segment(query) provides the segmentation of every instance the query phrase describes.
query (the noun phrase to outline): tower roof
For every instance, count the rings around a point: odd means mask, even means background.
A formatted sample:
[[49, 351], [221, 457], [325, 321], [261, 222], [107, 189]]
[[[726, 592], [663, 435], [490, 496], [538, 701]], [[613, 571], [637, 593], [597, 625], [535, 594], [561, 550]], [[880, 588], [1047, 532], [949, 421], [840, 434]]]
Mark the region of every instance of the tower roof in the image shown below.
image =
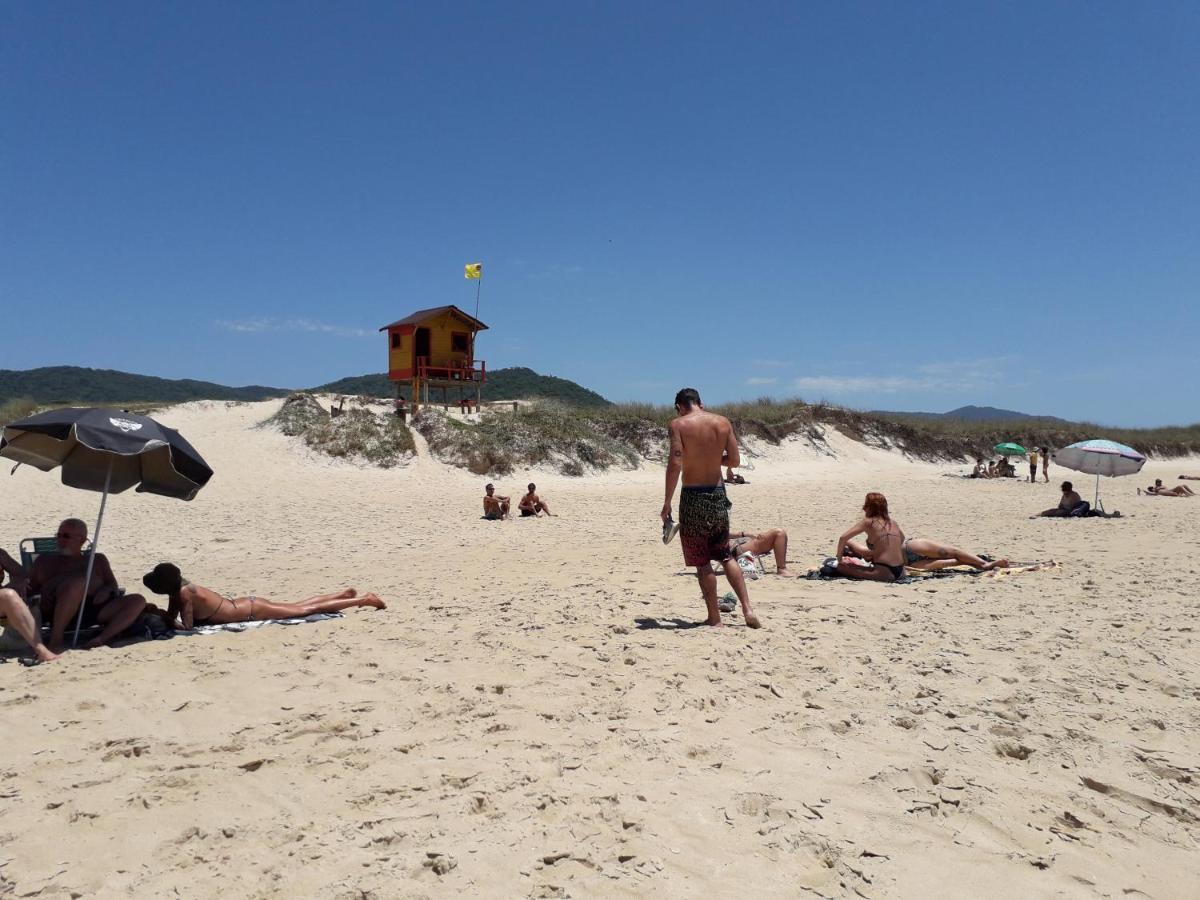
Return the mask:
[[396, 327], [419, 324], [429, 319], [448, 313], [458, 317], [476, 331], [487, 330], [488, 326], [479, 320], [463, 311], [454, 305], [448, 305], [416, 311], [406, 317], [384, 326], [378, 330], [383, 331]]

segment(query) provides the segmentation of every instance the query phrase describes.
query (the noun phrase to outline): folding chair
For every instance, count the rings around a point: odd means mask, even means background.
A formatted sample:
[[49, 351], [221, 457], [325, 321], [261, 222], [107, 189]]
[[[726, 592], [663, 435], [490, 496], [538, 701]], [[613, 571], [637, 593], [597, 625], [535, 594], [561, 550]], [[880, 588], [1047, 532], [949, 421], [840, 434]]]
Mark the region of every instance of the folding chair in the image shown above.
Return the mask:
[[57, 538], [53, 537], [31, 537], [21, 540], [20, 547], [21, 565], [30, 573], [37, 556], [54, 553], [58, 552]]
[[[19, 547], [22, 565], [27, 573], [31, 573], [35, 562], [39, 556], [58, 553], [58, 546], [56, 537], [28, 537], [21, 540]], [[32, 610], [39, 608], [40, 595], [30, 594], [26, 599]], [[50, 626], [48, 622], [41, 622], [39, 613], [34, 619], [40, 622], [43, 632], [48, 630]], [[91, 546], [91, 541], [86, 541], [83, 547], [83, 554], [89, 553]], [[84, 631], [93, 631], [98, 630], [97, 626], [92, 626]], [[126, 592], [119, 588], [118, 595], [122, 595]]]

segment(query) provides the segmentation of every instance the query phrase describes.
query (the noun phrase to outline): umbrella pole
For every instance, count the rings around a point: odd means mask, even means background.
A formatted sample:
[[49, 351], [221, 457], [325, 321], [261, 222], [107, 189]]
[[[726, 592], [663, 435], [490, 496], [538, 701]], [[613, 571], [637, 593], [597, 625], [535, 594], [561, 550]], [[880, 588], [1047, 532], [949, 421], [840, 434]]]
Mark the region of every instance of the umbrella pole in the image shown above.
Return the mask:
[[77, 618], [76, 626], [72, 642], [72, 648], [77, 647], [79, 635], [90, 586], [102, 523], [105, 508], [111, 480], [113, 461], [110, 457], [102, 499], [86, 570], [83, 594]]
[[1094, 501], [1093, 508], [1100, 511], [1099, 500], [1099, 479], [1100, 475], [1097, 471], [1096, 477], [1095, 488], [1095, 496]]

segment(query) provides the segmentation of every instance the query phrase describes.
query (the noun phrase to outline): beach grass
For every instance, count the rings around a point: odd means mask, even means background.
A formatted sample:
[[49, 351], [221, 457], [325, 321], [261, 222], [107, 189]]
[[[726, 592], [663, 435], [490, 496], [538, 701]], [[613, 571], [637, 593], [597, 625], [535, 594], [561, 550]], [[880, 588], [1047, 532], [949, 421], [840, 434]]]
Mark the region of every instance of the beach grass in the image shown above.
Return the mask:
[[[1152, 429], [1125, 429], [1034, 419], [1005, 422], [974, 422], [860, 412], [824, 403], [810, 404], [800, 399], [762, 399], [708, 407], [730, 419], [739, 437], [776, 445], [797, 436], [820, 444], [829, 428], [865, 445], [897, 451], [918, 460], [964, 462], [991, 454], [994, 444], [1015, 440], [1028, 447], [1060, 448], [1081, 440], [1104, 437], [1126, 443], [1151, 457], [1170, 458], [1200, 453], [1200, 425]], [[481, 474], [505, 475], [522, 466], [556, 462], [566, 475], [644, 461], [658, 462], [666, 457], [667, 425], [675, 414], [671, 407], [631, 403], [586, 409], [554, 403], [538, 403], [512, 411], [490, 410], [483, 413], [478, 424], [467, 424], [425, 409], [416, 423], [436, 458]]]
[[302, 392], [288, 396], [277, 412], [262, 424], [279, 430], [288, 435], [302, 438], [306, 445], [314, 450], [336, 458], [359, 459], [384, 468], [391, 468], [416, 453], [416, 446], [411, 429], [391, 412], [390, 403], [380, 410], [371, 409], [372, 405], [380, 405], [368, 399], [353, 402], [336, 417], [322, 406], [312, 393]]

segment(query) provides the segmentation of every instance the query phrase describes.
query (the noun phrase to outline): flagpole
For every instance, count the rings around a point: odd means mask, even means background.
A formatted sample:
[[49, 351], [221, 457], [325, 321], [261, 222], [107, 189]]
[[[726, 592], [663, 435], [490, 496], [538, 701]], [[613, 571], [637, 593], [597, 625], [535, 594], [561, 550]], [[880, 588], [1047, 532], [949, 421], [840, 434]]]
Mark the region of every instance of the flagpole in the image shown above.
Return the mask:
[[478, 319], [479, 305], [482, 278], [481, 274], [478, 280], [477, 278], [477, 291], [475, 313], [475, 318]]

